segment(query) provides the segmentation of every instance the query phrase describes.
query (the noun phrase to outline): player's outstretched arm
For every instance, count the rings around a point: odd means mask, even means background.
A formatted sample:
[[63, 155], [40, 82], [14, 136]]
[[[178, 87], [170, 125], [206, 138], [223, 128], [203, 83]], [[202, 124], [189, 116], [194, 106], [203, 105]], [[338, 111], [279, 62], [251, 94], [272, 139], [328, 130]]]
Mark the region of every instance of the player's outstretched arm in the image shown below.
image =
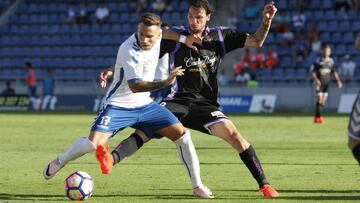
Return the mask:
[[107, 69], [104, 70], [100, 73], [99, 80], [101, 88], [105, 88], [107, 85], [107, 80], [111, 78], [113, 74], [115, 66], [115, 64], [112, 65], [112, 66]]
[[337, 82], [338, 88], [341, 89], [342, 87], [342, 82], [339, 75], [335, 70], [333, 74], [334, 77]]
[[160, 81], [152, 81], [154, 82], [146, 81], [139, 81], [132, 83], [128, 83], [129, 87], [131, 90], [131, 91], [135, 93], [140, 92], [145, 92], [157, 90], [169, 85], [170, 85], [175, 81], [177, 76], [181, 76], [184, 75], [184, 68], [183, 70], [181, 66], [177, 67], [170, 73], [170, 74], [167, 79]]
[[162, 38], [165, 39], [169, 40], [178, 41], [184, 44], [190, 48], [195, 49], [193, 50], [197, 51], [197, 49], [194, 45], [194, 43], [201, 45], [202, 45], [202, 43], [201, 39], [193, 35], [186, 36], [182, 35], [179, 34], [172, 31], [168, 29], [162, 29]]
[[272, 3], [267, 4], [264, 9], [263, 12], [263, 18], [262, 22], [260, 26], [254, 34], [250, 34], [247, 38], [245, 42], [245, 46], [253, 48], [261, 48], [267, 36], [270, 29], [272, 20], [274, 18], [276, 11], [277, 13], [277, 8], [275, 7], [274, 2], [270, 2]]

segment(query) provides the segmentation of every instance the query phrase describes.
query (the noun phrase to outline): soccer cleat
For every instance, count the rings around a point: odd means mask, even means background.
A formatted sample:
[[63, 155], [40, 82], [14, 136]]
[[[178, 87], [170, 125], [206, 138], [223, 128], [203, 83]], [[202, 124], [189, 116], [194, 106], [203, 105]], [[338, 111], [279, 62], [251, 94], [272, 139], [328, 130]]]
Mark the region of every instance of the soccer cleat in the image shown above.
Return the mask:
[[263, 185], [259, 191], [262, 192], [265, 198], [275, 198], [279, 197], [279, 193], [273, 188], [270, 186], [272, 185], [266, 184], [264, 185]]
[[59, 170], [65, 166], [65, 164], [64, 163], [60, 163], [60, 161], [58, 157], [56, 159], [51, 162], [45, 167], [43, 171], [43, 175], [46, 180], [48, 180], [54, 177]]
[[193, 193], [195, 196], [206, 199], [213, 199], [214, 197], [213, 193], [205, 186], [201, 186], [201, 187], [194, 188]]
[[315, 117], [314, 119], [314, 123], [321, 124], [324, 122], [323, 117]]
[[101, 170], [103, 174], [110, 174], [111, 171], [113, 166], [113, 159], [112, 154], [109, 153], [109, 148], [102, 145], [99, 145], [97, 148], [96, 153], [96, 157], [99, 162]]

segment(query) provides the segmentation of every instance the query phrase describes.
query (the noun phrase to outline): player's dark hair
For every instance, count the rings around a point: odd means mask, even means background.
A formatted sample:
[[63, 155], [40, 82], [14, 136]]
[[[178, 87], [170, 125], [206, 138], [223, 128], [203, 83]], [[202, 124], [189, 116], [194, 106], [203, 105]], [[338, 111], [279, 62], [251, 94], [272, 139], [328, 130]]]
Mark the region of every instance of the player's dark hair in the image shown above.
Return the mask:
[[32, 64], [29, 62], [25, 62], [25, 65], [28, 67], [32, 67]]
[[331, 48], [329, 44], [324, 43], [323, 45], [322, 43], [321, 49], [324, 50], [326, 48]]
[[205, 9], [207, 15], [212, 13], [213, 11], [214, 13], [214, 10], [212, 6], [211, 5], [208, 0], [191, 0], [189, 1], [190, 5], [191, 6], [197, 8], [201, 8]]
[[142, 23], [147, 26], [151, 26], [155, 25], [160, 27], [161, 23], [161, 19], [157, 14], [153, 13], [145, 13], [145, 14], [141, 16], [140, 21], [140, 23]]
[[164, 22], [161, 23], [161, 28], [169, 29], [170, 27], [170, 25], [168, 23]]

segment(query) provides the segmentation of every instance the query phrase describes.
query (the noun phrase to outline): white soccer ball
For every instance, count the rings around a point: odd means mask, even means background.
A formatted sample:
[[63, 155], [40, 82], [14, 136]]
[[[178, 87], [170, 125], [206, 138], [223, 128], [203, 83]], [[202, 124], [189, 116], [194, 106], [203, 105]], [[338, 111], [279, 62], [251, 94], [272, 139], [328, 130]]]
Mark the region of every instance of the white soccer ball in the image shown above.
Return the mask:
[[87, 199], [93, 194], [94, 190], [94, 184], [92, 179], [90, 175], [86, 173], [81, 171], [77, 171], [69, 175], [65, 180], [65, 192], [68, 198], [72, 200], [78, 200], [78, 201]]

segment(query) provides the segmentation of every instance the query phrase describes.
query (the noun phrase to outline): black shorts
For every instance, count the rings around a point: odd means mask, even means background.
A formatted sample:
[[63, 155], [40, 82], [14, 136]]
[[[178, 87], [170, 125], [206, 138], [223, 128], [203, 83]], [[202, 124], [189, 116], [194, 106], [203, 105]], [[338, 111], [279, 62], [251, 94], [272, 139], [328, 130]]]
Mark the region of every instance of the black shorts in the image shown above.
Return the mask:
[[325, 84], [320, 84], [322, 85], [318, 88], [317, 86], [316, 88], [316, 92], [317, 94], [322, 93], [328, 93], [328, 88], [329, 84], [327, 83]]
[[[222, 113], [219, 108], [211, 104], [206, 102], [196, 101], [192, 102], [183, 100], [185, 101], [164, 101], [159, 104], [164, 106], [172, 112], [180, 121], [185, 127], [191, 129], [199, 131], [208, 134], [212, 134], [209, 128], [212, 124], [226, 120], [228, 120], [227, 116]], [[162, 136], [156, 135], [149, 138], [160, 138]]]
[[360, 140], [360, 93], [359, 93], [356, 99], [351, 112], [348, 127], [348, 133], [349, 137], [354, 138], [352, 139]]

